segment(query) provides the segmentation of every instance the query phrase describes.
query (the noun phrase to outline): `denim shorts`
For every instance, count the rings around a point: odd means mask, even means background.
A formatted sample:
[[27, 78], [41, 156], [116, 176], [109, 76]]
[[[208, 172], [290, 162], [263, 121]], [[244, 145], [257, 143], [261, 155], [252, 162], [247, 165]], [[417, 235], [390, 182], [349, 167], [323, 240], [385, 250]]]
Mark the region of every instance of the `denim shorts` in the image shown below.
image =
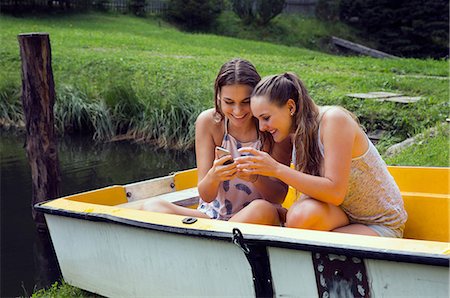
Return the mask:
[[398, 229], [394, 229], [387, 227], [383, 225], [368, 225], [368, 227], [372, 229], [378, 234], [382, 237], [401, 238], [403, 237], [403, 231]]

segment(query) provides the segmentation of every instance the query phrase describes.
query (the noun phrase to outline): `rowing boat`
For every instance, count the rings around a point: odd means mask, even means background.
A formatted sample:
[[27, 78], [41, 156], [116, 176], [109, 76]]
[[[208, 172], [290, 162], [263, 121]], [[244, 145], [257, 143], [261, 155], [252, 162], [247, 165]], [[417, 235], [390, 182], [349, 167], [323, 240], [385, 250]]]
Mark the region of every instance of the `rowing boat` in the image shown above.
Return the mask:
[[[450, 168], [412, 167], [388, 167], [400, 188], [409, 217], [406, 226], [403, 239], [397, 239], [257, 225], [196, 218], [138, 210], [132, 207], [146, 200], [163, 199], [180, 205], [194, 208], [198, 200], [196, 169], [178, 172], [168, 176], [124, 185], [117, 185], [73, 195], [38, 204], [35, 208], [44, 213], [64, 280], [71, 285], [108, 297], [178, 296], [289, 297], [449, 297], [449, 262], [450, 258], [449, 211], [450, 194], [449, 189]], [[290, 189], [283, 205], [288, 208], [296, 198], [295, 190]]]

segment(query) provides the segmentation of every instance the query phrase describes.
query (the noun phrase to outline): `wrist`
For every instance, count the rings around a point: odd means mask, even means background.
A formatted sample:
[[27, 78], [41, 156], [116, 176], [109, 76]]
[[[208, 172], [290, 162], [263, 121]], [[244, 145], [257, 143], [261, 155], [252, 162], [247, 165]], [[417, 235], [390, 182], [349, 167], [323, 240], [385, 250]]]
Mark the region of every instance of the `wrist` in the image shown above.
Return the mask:
[[259, 179], [259, 174], [252, 175], [254, 176], [254, 179], [249, 182], [254, 183]]
[[214, 174], [212, 167], [207, 173], [206, 178], [207, 184], [209, 184], [211, 186], [218, 187], [220, 183], [220, 180], [217, 176], [216, 178], [215, 172]]
[[280, 179], [280, 177], [282, 170], [283, 164], [279, 164], [279, 162], [276, 166], [274, 171], [273, 172], [272, 178], [273, 177], [279, 179]]

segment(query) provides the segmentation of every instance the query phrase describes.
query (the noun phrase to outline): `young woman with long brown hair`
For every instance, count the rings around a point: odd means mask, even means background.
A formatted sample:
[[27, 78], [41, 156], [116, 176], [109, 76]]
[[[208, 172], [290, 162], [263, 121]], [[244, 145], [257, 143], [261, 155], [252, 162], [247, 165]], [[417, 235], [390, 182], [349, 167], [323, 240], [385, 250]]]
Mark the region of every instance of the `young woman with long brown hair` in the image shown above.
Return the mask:
[[[250, 108], [250, 96], [253, 89], [260, 80], [260, 76], [253, 65], [249, 61], [241, 59], [233, 59], [224, 64], [221, 68], [215, 81], [214, 94], [215, 108], [204, 111], [197, 117], [195, 143], [198, 174], [198, 189], [200, 197], [198, 208], [195, 210], [175, 205], [164, 201], [150, 202], [141, 208], [146, 210], [191, 216], [242, 222], [275, 225], [280, 225], [280, 216], [283, 217], [283, 209], [281, 205], [287, 192], [287, 185], [273, 178], [250, 174], [237, 170], [236, 163], [226, 163], [239, 156], [238, 149], [242, 147], [250, 147], [266, 153], [282, 164], [288, 165], [290, 161], [290, 141], [274, 143], [268, 133], [261, 133], [258, 128], [258, 121], [254, 118]], [[218, 146], [229, 150], [231, 154], [220, 158], [215, 151]]]
[[296, 170], [279, 163], [266, 153], [250, 148], [241, 148], [240, 153], [250, 153], [254, 156], [237, 158], [238, 169], [250, 175], [263, 175], [276, 178], [298, 190], [302, 195], [290, 208], [287, 215], [286, 226], [290, 227], [390, 237], [402, 237], [404, 227], [407, 217], [400, 192], [385, 163], [353, 115], [348, 111], [340, 107], [318, 107], [309, 95], [302, 81], [293, 72], [263, 78], [254, 89], [251, 98], [251, 108], [254, 115], [259, 121], [260, 130], [271, 133], [275, 142], [281, 142], [288, 138], [293, 138]]

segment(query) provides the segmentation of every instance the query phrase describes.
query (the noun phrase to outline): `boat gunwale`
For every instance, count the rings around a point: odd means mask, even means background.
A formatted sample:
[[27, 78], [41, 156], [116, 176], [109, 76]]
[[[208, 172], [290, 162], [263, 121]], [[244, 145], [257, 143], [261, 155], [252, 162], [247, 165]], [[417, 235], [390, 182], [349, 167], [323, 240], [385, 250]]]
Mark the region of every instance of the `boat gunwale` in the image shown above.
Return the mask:
[[[243, 234], [245, 243], [249, 245], [262, 245], [268, 247], [273, 247], [305, 250], [314, 253], [329, 253], [341, 255], [349, 255], [364, 259], [372, 259], [438, 266], [449, 267], [450, 263], [450, 256], [445, 254], [430, 253], [422, 252], [412, 252], [388, 249], [382, 250], [377, 248], [363, 247], [355, 245], [350, 247], [334, 243], [330, 244], [324, 242], [279, 236], [274, 236], [250, 234]], [[141, 221], [112, 215], [103, 213], [71, 211], [43, 205], [54, 200], [51, 200], [35, 204], [36, 210], [47, 214], [91, 221], [118, 224], [157, 231], [178, 234], [185, 236], [194, 236], [198, 237], [232, 242], [233, 238], [233, 233], [220, 231], [178, 227], [174, 226]], [[428, 241], [426, 240], [407, 239], [417, 241]], [[240, 225], [245, 225], [245, 223], [240, 223]]]

